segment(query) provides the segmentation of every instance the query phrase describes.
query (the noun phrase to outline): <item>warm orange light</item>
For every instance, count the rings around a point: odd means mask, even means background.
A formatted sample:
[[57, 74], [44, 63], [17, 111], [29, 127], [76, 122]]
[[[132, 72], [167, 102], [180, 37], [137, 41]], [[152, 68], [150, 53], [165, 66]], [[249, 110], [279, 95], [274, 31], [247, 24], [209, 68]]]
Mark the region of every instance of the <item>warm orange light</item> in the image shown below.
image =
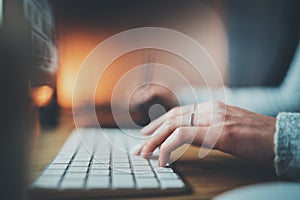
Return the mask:
[[[72, 108], [72, 101], [74, 88], [77, 74], [83, 61], [88, 55], [99, 43], [122, 30], [117, 27], [106, 27], [102, 26], [96, 27], [83, 27], [71, 25], [59, 26], [58, 40], [59, 64], [57, 75], [57, 90], [58, 104], [63, 108]], [[213, 12], [203, 12], [208, 14], [203, 15], [200, 11], [196, 18], [193, 15], [193, 21], [189, 18], [180, 21], [180, 26], [178, 20], [170, 20], [170, 27], [189, 35], [205, 47], [220, 68], [219, 70], [224, 74], [226, 67], [227, 59], [225, 30], [219, 16]], [[106, 104], [110, 102], [116, 84], [125, 73], [134, 67], [144, 63], [145, 61], [144, 54], [142, 53], [130, 53], [113, 61], [109, 66], [101, 66], [105, 71], [99, 79], [98, 86], [95, 91], [95, 96], [91, 97], [87, 91], [93, 88], [90, 77], [86, 77], [80, 87], [77, 84], [76, 92], [77, 102], [84, 104], [93, 102], [95, 100], [96, 105]], [[169, 54], [160, 53], [155, 54], [155, 61], [169, 66], [176, 69], [188, 78], [191, 84], [198, 85], [204, 84], [199, 78], [191, 66], [184, 66], [188, 64], [182, 58]], [[172, 86], [176, 87], [179, 83], [176, 79], [172, 79], [169, 75], [158, 72], [158, 79], [164, 80], [166, 76], [170, 79]], [[219, 78], [213, 77], [205, 77], [206, 81], [211, 85], [220, 85]], [[120, 86], [120, 91], [126, 93], [130, 94], [130, 91], [127, 91], [128, 85], [125, 84]], [[142, 75], [137, 74], [138, 77], [132, 79], [131, 81], [140, 84]], [[118, 98], [121, 102], [125, 99], [121, 94]], [[103, 59], [104, 55], [99, 55], [98, 60]], [[164, 25], [158, 23], [158, 26], [164, 27]], [[120, 48], [118, 47], [110, 47], [113, 48]]]
[[53, 95], [54, 90], [50, 86], [44, 85], [43, 86], [35, 87], [31, 89], [31, 95], [33, 100], [35, 104], [36, 105], [40, 107], [43, 106], [47, 105], [50, 102]]
[[64, 30], [59, 40], [59, 68], [57, 76], [57, 84], [58, 102], [61, 107], [66, 108], [71, 108], [72, 104], [72, 100], [73, 90], [77, 73], [83, 61], [90, 52], [98, 43], [104, 39], [103, 36], [98, 36], [100, 35], [93, 32], [83, 31], [76, 29], [76, 31], [72, 30]]

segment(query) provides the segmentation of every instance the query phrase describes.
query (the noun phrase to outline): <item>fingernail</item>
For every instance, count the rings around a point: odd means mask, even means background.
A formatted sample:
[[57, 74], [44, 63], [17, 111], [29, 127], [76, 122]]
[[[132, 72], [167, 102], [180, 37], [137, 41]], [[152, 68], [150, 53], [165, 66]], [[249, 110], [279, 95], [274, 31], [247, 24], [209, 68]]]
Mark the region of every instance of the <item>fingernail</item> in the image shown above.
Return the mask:
[[140, 155], [144, 158], [147, 159], [147, 154], [145, 152], [145, 148], [144, 146], [143, 150], [142, 150]]
[[160, 167], [164, 167], [165, 166], [163, 162], [160, 160], [159, 161], [159, 165]]

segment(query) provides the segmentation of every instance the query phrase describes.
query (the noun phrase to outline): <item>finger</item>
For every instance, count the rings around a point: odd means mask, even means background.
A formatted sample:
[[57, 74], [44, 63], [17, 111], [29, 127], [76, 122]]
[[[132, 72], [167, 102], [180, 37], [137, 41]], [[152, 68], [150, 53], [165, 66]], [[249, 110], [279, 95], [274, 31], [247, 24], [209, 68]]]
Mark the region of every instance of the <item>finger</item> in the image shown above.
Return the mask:
[[145, 147], [146, 147], [145, 145], [142, 149], [141, 153], [140, 154], [143, 158], [148, 159], [150, 159], [152, 157], [154, 150], [152, 151], [145, 151]]
[[[168, 162], [170, 158], [171, 153], [179, 147], [183, 145], [184, 144], [192, 144], [198, 146], [202, 146], [207, 147], [214, 148], [214, 146], [211, 146], [210, 142], [206, 140], [205, 139], [209, 129], [208, 127], [180, 127], [163, 142], [160, 148], [159, 162], [159, 166], [165, 166]], [[208, 142], [207, 144], [204, 142]]]
[[173, 151], [182, 145], [186, 143], [185, 142], [182, 138], [180, 131], [182, 131], [183, 128], [179, 129], [175, 129], [178, 131], [176, 131], [172, 134], [162, 143], [160, 151], [159, 160], [159, 166], [164, 167], [168, 162], [172, 151]]
[[[165, 166], [169, 159], [171, 152], [178, 148], [180, 146], [186, 143], [204, 147], [207, 148], [216, 148], [218, 147], [217, 142], [219, 142], [220, 144], [219, 138], [222, 129], [220, 125], [213, 125], [211, 126], [195, 126], [191, 127], [187, 126], [181, 127], [176, 128], [176, 129], [173, 133], [169, 134], [169, 137], [164, 140], [161, 144], [160, 149], [160, 156], [159, 158], [160, 162], [160, 166]], [[149, 142], [146, 144], [149, 145]]]
[[[158, 135], [167, 130], [168, 130], [168, 126], [171, 126], [169, 131], [172, 131], [181, 126], [183, 127], [186, 126], [192, 126], [190, 125], [197, 126], [206, 127], [210, 126], [211, 122], [211, 118], [212, 114], [216, 114], [217, 113], [208, 112], [205, 112], [201, 113], [195, 113], [192, 117], [192, 113], [188, 113], [184, 114], [181, 116], [176, 116], [172, 118], [166, 119], [162, 124], [155, 122], [152, 123], [158, 123], [153, 125], [152, 135]], [[155, 130], [154, 131], [154, 126], [157, 129]]]
[[[190, 114], [186, 114], [182, 116], [177, 116], [173, 118], [171, 118], [166, 121], [159, 127], [155, 130], [152, 138], [151, 138], [146, 142], [144, 147], [141, 153], [145, 159], [146, 157], [147, 159], [147, 155], [151, 155], [154, 149], [155, 149], [166, 140], [169, 135], [171, 135], [173, 131], [180, 127], [186, 127], [190, 126]], [[203, 122], [203, 123], [196, 119], [199, 124], [207, 125], [209, 123], [207, 122]]]
[[181, 124], [179, 120], [175, 118], [176, 119], [167, 122], [163, 124], [156, 130], [156, 134], [152, 135], [154, 136], [147, 141], [146, 141], [145, 145], [141, 153], [144, 158], [147, 158], [147, 154], [148, 155], [152, 152], [173, 132], [176, 128], [180, 126], [180, 124]]
[[[216, 130], [212, 130], [207, 127], [181, 127], [177, 129], [176, 129], [173, 134], [172, 134], [164, 141], [160, 147], [159, 164], [159, 166], [165, 166], [168, 162], [170, 158], [171, 153], [179, 147], [183, 145], [184, 144], [192, 144], [198, 146], [203, 146], [204, 148], [208, 148], [213, 149], [217, 147], [215, 145], [218, 139], [218, 134], [212, 132]], [[211, 137], [206, 137], [210, 134]]]
[[154, 120], [146, 126], [145, 127], [141, 129], [141, 134], [148, 135], [149, 135], [153, 134], [155, 130], [159, 127], [163, 125], [163, 123], [171, 118], [193, 112], [194, 109], [194, 105], [189, 105], [185, 106], [179, 107], [174, 108], [158, 118]]
[[166, 116], [165, 114], [163, 115], [158, 118], [154, 120], [146, 126], [141, 129], [140, 132], [143, 135], [149, 135], [153, 134], [154, 131], [163, 124], [164, 120], [165, 121]]
[[140, 154], [141, 156], [148, 159], [157, 159], [159, 155], [159, 148], [156, 148], [153, 152], [145, 153], [143, 153], [143, 150]]
[[184, 144], [192, 144], [197, 134], [200, 133], [200, 129], [197, 127], [182, 127], [178, 128], [163, 142], [160, 148], [159, 163], [160, 166], [165, 166], [167, 163], [169, 159], [172, 152]]
[[[209, 127], [212, 125], [211, 122], [211, 116], [217, 113], [213, 113], [209, 112], [207, 113], [197, 114], [193, 116], [192, 118], [190, 113], [182, 116], [178, 116], [168, 120], [155, 130], [153, 134], [153, 137], [146, 142], [144, 147], [142, 151], [143, 158], [147, 158], [147, 155], [151, 155], [152, 151], [164, 142], [172, 133], [176, 129], [182, 127], [191, 127], [191, 122], [193, 125], [193, 127]], [[222, 120], [222, 115], [221, 115], [214, 118], [218, 120], [220, 117]], [[209, 143], [213, 143], [214, 139]]]
[[[193, 105], [188, 105], [180, 107], [175, 108], [171, 110], [165, 114], [156, 119], [150, 123], [142, 129], [141, 130], [141, 134], [146, 135], [150, 135], [156, 133], [159, 128], [160, 127], [167, 121], [169, 121], [173, 118], [177, 116], [184, 115], [188, 114], [189, 116], [188, 124], [182, 124], [185, 126], [192, 124], [195, 125], [203, 126], [207, 126], [210, 124], [211, 114], [213, 112], [212, 108], [213, 106], [212, 102], [203, 102], [205, 103], [197, 104], [196, 107]], [[192, 112], [196, 113], [192, 122], [191, 124], [190, 114], [192, 113]], [[214, 112], [217, 113], [216, 109]], [[183, 122], [187, 122], [186, 120]]]
[[132, 153], [133, 151], [135, 155], [140, 155], [146, 143], [146, 141], [141, 144], [138, 144], [136, 149], [133, 149]]

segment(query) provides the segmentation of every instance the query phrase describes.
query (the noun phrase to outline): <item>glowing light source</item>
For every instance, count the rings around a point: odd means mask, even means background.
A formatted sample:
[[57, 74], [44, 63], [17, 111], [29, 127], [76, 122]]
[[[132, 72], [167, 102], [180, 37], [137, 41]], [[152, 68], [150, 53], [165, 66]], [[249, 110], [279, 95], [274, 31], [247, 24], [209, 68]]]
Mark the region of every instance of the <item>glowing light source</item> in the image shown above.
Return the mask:
[[40, 106], [45, 106], [50, 102], [53, 95], [54, 90], [50, 86], [44, 85], [43, 86], [35, 87], [31, 89], [31, 95], [34, 102], [37, 106], [42, 107]]
[[[76, 76], [81, 64], [85, 58], [90, 52], [103, 38], [97, 34], [91, 33], [87, 31], [81, 31], [76, 28], [76, 31], [72, 30], [64, 30], [61, 35], [59, 42], [59, 56], [60, 60], [59, 65], [57, 77], [57, 84], [58, 102], [61, 107], [66, 108], [71, 108], [72, 104], [73, 87], [74, 87]], [[85, 98], [83, 93], [81, 97]], [[87, 88], [88, 86], [88, 78], [87, 81]]]

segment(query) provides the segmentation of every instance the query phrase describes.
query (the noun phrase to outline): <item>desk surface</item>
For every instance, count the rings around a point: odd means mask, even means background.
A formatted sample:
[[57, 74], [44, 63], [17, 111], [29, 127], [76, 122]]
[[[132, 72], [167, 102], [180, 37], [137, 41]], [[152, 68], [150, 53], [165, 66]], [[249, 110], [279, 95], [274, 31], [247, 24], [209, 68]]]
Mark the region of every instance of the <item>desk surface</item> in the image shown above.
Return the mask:
[[[208, 156], [203, 159], [198, 159], [198, 148], [194, 147], [190, 147], [181, 158], [174, 163], [174, 167], [182, 174], [185, 180], [189, 183], [192, 188], [193, 192], [187, 195], [163, 197], [156, 199], [210, 199], [216, 195], [228, 190], [241, 186], [257, 183], [272, 181], [277, 181], [273, 171], [269, 169], [262, 169], [258, 166], [249, 164], [227, 154], [216, 151], [212, 151]], [[60, 124], [55, 130], [45, 130], [35, 137], [33, 141], [29, 166], [27, 174], [29, 184], [34, 179], [53, 158], [69, 135], [74, 125], [71, 116], [62, 116]]]

